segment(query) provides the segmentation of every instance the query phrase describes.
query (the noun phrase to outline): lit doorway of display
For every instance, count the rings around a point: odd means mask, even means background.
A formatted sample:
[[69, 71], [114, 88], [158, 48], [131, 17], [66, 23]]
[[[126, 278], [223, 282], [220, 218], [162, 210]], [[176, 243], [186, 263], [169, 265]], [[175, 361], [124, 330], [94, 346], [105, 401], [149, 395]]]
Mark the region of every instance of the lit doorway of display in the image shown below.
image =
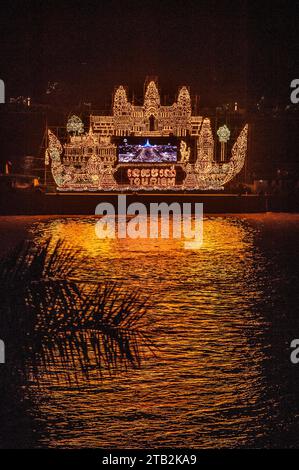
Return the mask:
[[156, 127], [157, 129], [156, 123], [156, 119], [153, 114], [149, 118], [149, 128], [150, 132], [157, 130]]

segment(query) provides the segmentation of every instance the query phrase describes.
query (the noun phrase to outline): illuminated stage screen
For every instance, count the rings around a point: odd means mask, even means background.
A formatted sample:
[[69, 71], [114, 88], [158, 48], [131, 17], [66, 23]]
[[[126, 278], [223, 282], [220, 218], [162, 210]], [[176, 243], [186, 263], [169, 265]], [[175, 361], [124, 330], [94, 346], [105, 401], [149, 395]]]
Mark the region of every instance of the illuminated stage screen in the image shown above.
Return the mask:
[[159, 138], [154, 139], [148, 138], [129, 138], [127, 139], [123, 139], [118, 146], [118, 159], [119, 163], [172, 163], [177, 162], [177, 147], [175, 139], [167, 139]]

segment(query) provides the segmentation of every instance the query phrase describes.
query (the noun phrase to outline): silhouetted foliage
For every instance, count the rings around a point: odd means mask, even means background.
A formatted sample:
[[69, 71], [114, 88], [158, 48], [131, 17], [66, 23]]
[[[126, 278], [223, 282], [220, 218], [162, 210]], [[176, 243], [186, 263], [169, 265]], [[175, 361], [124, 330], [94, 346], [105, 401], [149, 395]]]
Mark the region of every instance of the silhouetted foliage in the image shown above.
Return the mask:
[[152, 343], [148, 336], [139, 328], [149, 305], [147, 299], [143, 299], [139, 292], [127, 292], [123, 286], [113, 282], [100, 284], [72, 281], [71, 276], [77, 262], [78, 253], [59, 240], [51, 249], [51, 238], [41, 245], [37, 245], [32, 242], [24, 242], [15, 248], [11, 253], [0, 260], [0, 297], [1, 313], [0, 320], [1, 334], [7, 346], [7, 356], [17, 368], [20, 373], [35, 380], [42, 375], [56, 376], [57, 380], [64, 376], [68, 381], [79, 380], [78, 372], [86, 379], [94, 372], [101, 375], [105, 369], [110, 373], [130, 367], [139, 367], [145, 350], [152, 349]]

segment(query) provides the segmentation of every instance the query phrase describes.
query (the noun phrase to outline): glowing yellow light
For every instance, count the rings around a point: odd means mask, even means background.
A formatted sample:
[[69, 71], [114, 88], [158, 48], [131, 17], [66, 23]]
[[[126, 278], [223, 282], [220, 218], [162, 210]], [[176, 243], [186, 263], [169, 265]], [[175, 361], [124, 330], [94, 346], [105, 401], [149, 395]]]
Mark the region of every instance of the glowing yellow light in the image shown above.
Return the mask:
[[[82, 130], [82, 121], [76, 116], [72, 116], [68, 122], [68, 131], [72, 132], [67, 143], [62, 145], [54, 134], [49, 130], [49, 145], [45, 155], [45, 165], [51, 160], [51, 170], [58, 189], [63, 190], [93, 191], [100, 190], [153, 190], [158, 189], [181, 190], [219, 190], [242, 169], [246, 157], [248, 126], [244, 127], [232, 148], [232, 157], [228, 162], [224, 162], [224, 146], [229, 138], [230, 132], [226, 126], [222, 126], [217, 133], [221, 143], [221, 163], [214, 162], [214, 141], [210, 119], [191, 115], [191, 101], [188, 89], [184, 86], [180, 88], [176, 102], [169, 106], [161, 105], [159, 92], [155, 81], [150, 81], [146, 87], [143, 106], [136, 106], [128, 101], [126, 90], [122, 85], [115, 90], [112, 116], [99, 116], [91, 115], [89, 132], [84, 134]], [[129, 178], [129, 182], [125, 183], [116, 181], [114, 174], [121, 168], [125, 169], [126, 174], [133, 169], [124, 163], [117, 163], [117, 147], [111, 141], [112, 136], [128, 136], [126, 135], [160, 137], [173, 135], [178, 138], [190, 135], [196, 142], [193, 154], [184, 139], [180, 140], [180, 152], [181, 158], [172, 170], [173, 163], [168, 165], [168, 169], [172, 173], [169, 177], [165, 174], [148, 177], [146, 173], [150, 164], [138, 164], [139, 170], [145, 174]], [[179, 183], [175, 179], [180, 167], [185, 174], [185, 179]], [[164, 172], [164, 166], [160, 170]]]

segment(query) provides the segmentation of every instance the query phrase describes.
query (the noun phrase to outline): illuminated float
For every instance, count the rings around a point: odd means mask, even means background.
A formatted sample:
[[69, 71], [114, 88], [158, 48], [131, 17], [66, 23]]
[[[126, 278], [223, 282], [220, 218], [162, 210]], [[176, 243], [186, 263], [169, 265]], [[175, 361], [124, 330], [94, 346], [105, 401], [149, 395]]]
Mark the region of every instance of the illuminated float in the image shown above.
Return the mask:
[[215, 161], [214, 138], [212, 133], [210, 119], [202, 116], [192, 115], [190, 94], [186, 85], [180, 88], [176, 102], [169, 106], [161, 105], [159, 92], [155, 81], [151, 80], [146, 86], [143, 105], [136, 106], [128, 101], [126, 90], [123, 86], [119, 86], [114, 93], [113, 111], [111, 116], [90, 115], [89, 131], [85, 134], [83, 123], [79, 117], [71, 116], [67, 123], [68, 139], [62, 144], [55, 133], [48, 129], [48, 145], [45, 162], [50, 167], [57, 189], [61, 191], [136, 191], [171, 190], [175, 191], [190, 190], [220, 190], [241, 171], [245, 161], [247, 147], [248, 125], [244, 126], [232, 147], [230, 160], [225, 161], [225, 147], [230, 136], [229, 129], [224, 125], [217, 133], [221, 146], [221, 162]]

